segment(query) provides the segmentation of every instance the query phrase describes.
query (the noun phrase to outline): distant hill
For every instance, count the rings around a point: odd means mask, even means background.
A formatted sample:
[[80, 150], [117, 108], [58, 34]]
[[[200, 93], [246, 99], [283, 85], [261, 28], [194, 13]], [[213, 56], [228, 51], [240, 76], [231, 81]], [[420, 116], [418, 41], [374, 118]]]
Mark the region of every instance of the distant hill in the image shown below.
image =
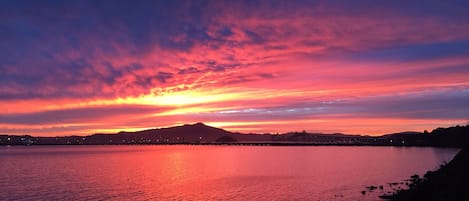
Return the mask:
[[185, 143], [197, 143], [212, 142], [221, 137], [225, 136], [229, 136], [234, 134], [230, 132], [222, 129], [209, 126], [202, 123], [198, 123], [194, 124], [187, 124], [185, 125], [167, 128], [153, 129], [134, 132], [120, 132], [114, 135], [104, 134], [97, 134], [87, 137], [88, 142], [97, 144], [101, 142], [110, 142], [112, 141], [116, 143]]
[[0, 145], [54, 145], [105, 144], [241, 144], [259, 144], [282, 145], [365, 145], [388, 146], [443, 146], [460, 147], [465, 145], [469, 145], [469, 126], [459, 126], [447, 128], [438, 128], [429, 133], [411, 132], [405, 132], [389, 134], [381, 136], [373, 136], [351, 135], [337, 133], [333, 134], [310, 133], [304, 132], [293, 132], [282, 134], [247, 134], [230, 132], [223, 129], [213, 127], [200, 123], [164, 128], [154, 129], [132, 132], [120, 132], [116, 134], [95, 134], [87, 136], [43, 137], [35, 137], [27, 135], [20, 136], [16, 135], [0, 135]]
[[380, 139], [385, 139], [392, 142], [393, 145], [400, 144], [407, 144], [415, 146], [433, 146], [456, 147], [467, 147], [469, 144], [469, 125], [464, 126], [457, 126], [446, 128], [437, 128], [430, 132], [418, 133], [420, 132], [406, 132], [390, 134], [381, 136]]

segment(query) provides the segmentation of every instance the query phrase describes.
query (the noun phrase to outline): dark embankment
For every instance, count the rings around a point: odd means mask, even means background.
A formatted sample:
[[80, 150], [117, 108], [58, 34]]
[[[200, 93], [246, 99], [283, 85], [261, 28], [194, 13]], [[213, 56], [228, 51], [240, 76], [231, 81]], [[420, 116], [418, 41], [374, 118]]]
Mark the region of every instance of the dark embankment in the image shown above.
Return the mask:
[[429, 171], [421, 178], [416, 175], [412, 176], [410, 180], [409, 189], [398, 191], [392, 195], [385, 195], [379, 197], [395, 201], [454, 201], [469, 200], [469, 147], [464, 147], [454, 158], [454, 159], [447, 164], [441, 166], [439, 170], [433, 172]]

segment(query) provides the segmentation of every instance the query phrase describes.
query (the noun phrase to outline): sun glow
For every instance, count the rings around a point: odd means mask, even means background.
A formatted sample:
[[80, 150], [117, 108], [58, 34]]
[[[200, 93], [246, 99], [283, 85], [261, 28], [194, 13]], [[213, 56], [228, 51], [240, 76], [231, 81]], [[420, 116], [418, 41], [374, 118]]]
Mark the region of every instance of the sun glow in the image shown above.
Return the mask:
[[133, 132], [145, 130], [154, 129], [154, 127], [121, 127], [119, 128], [99, 129], [95, 129], [83, 132], [83, 134], [97, 133], [114, 134], [118, 133], [119, 132]]
[[185, 92], [183, 93], [172, 93], [156, 96], [149, 96], [143, 97], [136, 100], [140, 103], [153, 105], [172, 106], [184, 106], [205, 103], [220, 101], [225, 100], [231, 98], [229, 96], [221, 95], [212, 95], [200, 93], [190, 92]]
[[183, 92], [171, 92], [154, 95], [150, 94], [137, 97], [132, 97], [120, 98], [112, 100], [103, 101], [95, 102], [95, 104], [137, 104], [144, 105], [167, 106], [186, 106], [207, 103], [223, 101], [232, 100], [239, 98], [239, 94], [231, 93], [225, 93], [217, 94], [207, 93], [195, 91], [185, 91]]

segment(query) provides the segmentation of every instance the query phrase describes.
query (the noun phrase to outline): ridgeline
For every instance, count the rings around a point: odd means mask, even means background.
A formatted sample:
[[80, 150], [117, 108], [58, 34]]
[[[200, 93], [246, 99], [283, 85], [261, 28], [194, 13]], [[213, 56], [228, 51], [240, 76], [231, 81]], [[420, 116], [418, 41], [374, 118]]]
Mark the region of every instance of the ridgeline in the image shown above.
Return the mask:
[[219, 144], [246, 145], [250, 144], [257, 145], [269, 145], [278, 146], [287, 145], [291, 146], [298, 145], [304, 146], [311, 145], [350, 145], [355, 146], [359, 145], [382, 146], [421, 146], [444, 147], [463, 147], [469, 145], [469, 126], [458, 126], [447, 128], [438, 128], [430, 132], [406, 132], [390, 134], [379, 136], [349, 135], [337, 133], [333, 134], [328, 134], [300, 132], [293, 132], [281, 134], [250, 134], [234, 133], [218, 128], [208, 126], [202, 123], [198, 123], [166, 128], [152, 129], [134, 132], [120, 132], [116, 134], [95, 134], [87, 136], [38, 137], [27, 135], [0, 135], [0, 145], [96, 145], [141, 144]]

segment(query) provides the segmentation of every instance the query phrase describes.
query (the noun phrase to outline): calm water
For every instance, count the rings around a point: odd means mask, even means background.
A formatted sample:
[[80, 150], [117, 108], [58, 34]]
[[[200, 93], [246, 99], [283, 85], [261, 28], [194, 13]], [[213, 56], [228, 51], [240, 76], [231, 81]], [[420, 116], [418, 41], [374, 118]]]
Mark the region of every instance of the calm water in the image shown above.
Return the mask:
[[297, 147], [224, 146], [35, 146], [31, 147], [0, 147], [0, 200], [379, 200], [376, 193], [364, 195], [360, 193], [368, 185], [380, 185], [405, 179], [414, 173], [422, 174], [429, 170], [438, 168], [443, 161], [450, 161], [458, 149], [382, 147], [337, 147], [331, 146]]

